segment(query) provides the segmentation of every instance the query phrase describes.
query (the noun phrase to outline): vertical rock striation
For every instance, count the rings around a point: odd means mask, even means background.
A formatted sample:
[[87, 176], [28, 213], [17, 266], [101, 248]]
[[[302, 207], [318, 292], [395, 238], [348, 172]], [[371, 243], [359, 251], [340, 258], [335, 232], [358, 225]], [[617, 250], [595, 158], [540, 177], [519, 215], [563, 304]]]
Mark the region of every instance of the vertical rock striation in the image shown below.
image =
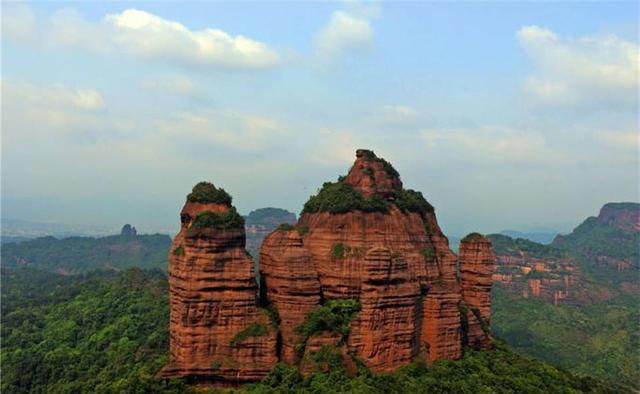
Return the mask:
[[[233, 386], [258, 380], [265, 376], [277, 362], [276, 347], [276, 332], [267, 313], [257, 307], [257, 287], [253, 270], [253, 261], [244, 248], [245, 244], [244, 222], [231, 204], [231, 198], [211, 184], [200, 183], [194, 188], [181, 212], [181, 229], [175, 238], [169, 256], [170, 312], [170, 343], [171, 361], [162, 371], [164, 377], [181, 377], [197, 385]], [[198, 193], [205, 195], [197, 199]]]
[[[448, 242], [438, 225], [433, 207], [418, 192], [404, 189], [398, 173], [389, 163], [367, 150], [357, 150], [355, 162], [347, 175], [332, 183], [325, 183], [319, 193], [308, 201], [294, 230], [274, 232], [266, 239], [261, 251], [261, 274], [266, 280], [266, 296], [268, 301], [276, 305], [280, 313], [283, 349], [281, 353], [283, 361], [295, 363], [290, 350], [299, 339], [292, 328], [304, 321], [306, 314], [320, 305], [296, 300], [293, 293], [310, 294], [321, 302], [336, 299], [356, 299], [362, 307], [351, 323], [346, 343], [349, 352], [375, 372], [391, 371], [419, 357], [426, 357], [431, 360], [460, 358], [462, 354], [462, 287], [456, 273], [457, 257], [449, 248]], [[480, 274], [488, 274], [489, 287], [476, 289], [478, 299], [470, 298], [474, 308], [480, 308], [487, 318], [492, 269], [492, 260]], [[487, 346], [474, 330], [472, 346]], [[470, 283], [467, 291], [472, 294], [474, 284]], [[485, 240], [490, 252], [490, 242]], [[487, 263], [493, 256], [489, 253]]]
[[494, 345], [490, 335], [490, 319], [492, 276], [495, 269], [495, 257], [492, 251], [490, 240], [479, 234], [473, 233], [467, 236], [461, 241], [459, 253], [460, 263], [460, 273], [462, 292], [462, 296], [465, 306], [463, 310], [466, 314], [467, 327], [466, 332], [466, 340], [469, 346], [478, 349], [489, 349]]
[[182, 229], [175, 239], [170, 258], [171, 314], [171, 362], [163, 371], [164, 376], [186, 377], [197, 384], [229, 386], [259, 380], [278, 361], [299, 366], [303, 374], [329, 367], [323, 359], [330, 354], [339, 356], [349, 371], [357, 373], [357, 360], [375, 372], [392, 371], [418, 358], [428, 360], [457, 359], [462, 356], [465, 343], [476, 349], [490, 348], [492, 341], [488, 330], [493, 259], [490, 242], [482, 236], [463, 242], [458, 276], [458, 260], [437, 222], [434, 209], [419, 192], [404, 188], [397, 172], [389, 163], [367, 150], [357, 150], [355, 162], [346, 176], [326, 184], [306, 203], [297, 224], [280, 226], [265, 238], [260, 251], [260, 281], [259, 298], [251, 259], [245, 250], [245, 237], [242, 220], [232, 206], [230, 196], [211, 185], [196, 185], [182, 212]]

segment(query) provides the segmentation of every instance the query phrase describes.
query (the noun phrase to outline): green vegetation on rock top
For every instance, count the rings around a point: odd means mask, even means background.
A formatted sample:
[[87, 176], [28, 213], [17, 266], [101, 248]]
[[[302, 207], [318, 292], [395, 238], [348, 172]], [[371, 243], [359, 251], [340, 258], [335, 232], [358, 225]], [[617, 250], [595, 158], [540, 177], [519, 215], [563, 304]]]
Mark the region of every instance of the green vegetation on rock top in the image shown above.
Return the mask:
[[433, 206], [425, 200], [421, 192], [416, 191], [409, 189], [398, 190], [392, 200], [386, 200], [379, 195], [375, 195], [369, 198], [365, 198], [351, 186], [340, 181], [334, 183], [330, 182], [326, 182], [316, 195], [310, 197], [304, 206], [303, 211], [308, 213], [327, 212], [334, 214], [346, 213], [357, 210], [365, 212], [381, 212], [385, 213], [389, 211], [390, 207], [394, 204], [403, 211], [416, 212], [423, 214], [435, 211]]
[[237, 211], [234, 206], [223, 213], [217, 213], [209, 211], [205, 211], [198, 213], [191, 224], [190, 230], [198, 230], [210, 228], [221, 230], [236, 230], [244, 228], [244, 219]]
[[211, 182], [200, 182], [194, 186], [191, 193], [187, 197], [187, 202], [200, 203], [214, 203], [218, 204], [231, 205], [232, 201], [232, 197], [222, 188], [216, 188]]
[[486, 239], [482, 234], [475, 232], [471, 232], [473, 233], [470, 233], [463, 238], [462, 237], [461, 242], [471, 242], [484, 240]]

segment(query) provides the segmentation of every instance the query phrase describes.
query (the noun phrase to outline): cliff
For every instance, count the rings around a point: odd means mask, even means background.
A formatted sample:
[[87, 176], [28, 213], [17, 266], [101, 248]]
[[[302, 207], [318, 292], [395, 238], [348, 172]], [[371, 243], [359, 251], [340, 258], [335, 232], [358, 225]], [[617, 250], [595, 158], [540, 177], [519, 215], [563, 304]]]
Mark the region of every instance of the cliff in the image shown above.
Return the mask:
[[327, 182], [305, 205], [300, 218], [294, 225], [279, 226], [265, 238], [260, 251], [260, 287], [256, 285], [252, 259], [245, 250], [244, 222], [231, 204], [231, 196], [207, 183], [196, 185], [181, 213], [182, 228], [174, 241], [170, 257], [169, 277], [171, 300], [171, 361], [163, 370], [164, 377], [182, 377], [193, 383], [203, 385], [231, 386], [261, 379], [278, 361], [297, 366], [306, 374], [328, 368], [327, 360], [338, 358], [350, 374], [356, 374], [360, 362], [374, 372], [392, 371], [418, 358], [432, 361], [461, 358], [465, 346], [484, 350], [493, 346], [489, 325], [491, 281], [494, 263], [490, 240], [478, 235], [471, 236], [463, 243], [460, 261], [449, 248], [448, 241], [438, 225], [434, 209], [419, 192], [403, 188], [399, 175], [389, 163], [367, 150], [357, 150], [355, 162], [347, 175], [334, 182]]
[[[282, 337], [281, 359], [292, 364], [312, 356], [308, 338], [301, 337], [295, 328], [305, 323], [311, 313], [330, 300], [355, 300], [360, 310], [353, 317], [347, 333], [334, 340], [373, 371], [391, 371], [421, 356], [432, 360], [460, 358], [462, 351], [462, 329], [463, 287], [457, 276], [457, 257], [449, 248], [447, 239], [439, 228], [433, 207], [426, 201], [420, 192], [404, 189], [398, 173], [389, 163], [367, 150], [357, 150], [355, 162], [347, 175], [336, 182], [327, 182], [305, 205], [298, 223], [289, 229], [278, 229], [266, 238], [261, 249], [260, 272], [266, 300], [278, 310]], [[467, 259], [470, 274], [478, 264], [483, 279], [466, 283], [471, 305], [482, 310], [487, 322], [493, 264], [489, 241], [485, 239], [482, 250], [488, 254]], [[488, 334], [485, 341], [474, 341], [472, 345], [477, 348], [490, 347]], [[320, 324], [315, 334], [321, 336], [333, 330]], [[483, 337], [472, 327], [471, 338]]]
[[169, 256], [170, 314], [170, 363], [162, 370], [162, 376], [185, 378], [188, 382], [198, 385], [233, 386], [258, 380], [265, 376], [277, 362], [276, 347], [276, 330], [268, 313], [257, 306], [257, 287], [252, 259], [245, 249], [244, 221], [231, 204], [231, 198], [224, 190], [215, 188], [212, 184], [200, 183], [194, 187], [181, 212], [181, 229], [174, 240]]

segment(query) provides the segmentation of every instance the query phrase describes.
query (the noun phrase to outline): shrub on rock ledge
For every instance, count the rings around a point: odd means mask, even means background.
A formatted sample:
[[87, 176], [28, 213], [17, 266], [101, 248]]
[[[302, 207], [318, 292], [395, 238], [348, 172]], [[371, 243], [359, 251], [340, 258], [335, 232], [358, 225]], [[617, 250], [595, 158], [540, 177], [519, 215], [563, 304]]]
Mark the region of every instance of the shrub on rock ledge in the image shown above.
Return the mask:
[[223, 188], [216, 188], [211, 182], [200, 182], [194, 186], [191, 193], [187, 197], [187, 202], [200, 203], [214, 203], [218, 204], [231, 205], [232, 198]]

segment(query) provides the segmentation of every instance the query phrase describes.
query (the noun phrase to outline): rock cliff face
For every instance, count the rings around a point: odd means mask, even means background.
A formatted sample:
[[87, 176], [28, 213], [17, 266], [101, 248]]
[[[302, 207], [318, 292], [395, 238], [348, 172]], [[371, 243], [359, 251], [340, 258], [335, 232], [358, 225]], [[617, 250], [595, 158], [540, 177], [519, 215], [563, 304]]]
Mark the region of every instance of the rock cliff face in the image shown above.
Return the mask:
[[[449, 249], [447, 239], [438, 226], [434, 211], [420, 193], [404, 189], [398, 174], [389, 163], [375, 156], [372, 151], [358, 150], [356, 160], [346, 177], [341, 177], [338, 182], [325, 184], [318, 194], [309, 200], [296, 226], [292, 229], [275, 231], [266, 238], [261, 249], [261, 275], [267, 300], [279, 310], [282, 338], [281, 360], [295, 364], [296, 358], [292, 350], [299, 339], [294, 328], [303, 322], [307, 313], [328, 299], [354, 299], [360, 303], [361, 309], [351, 323], [349, 336], [344, 340], [349, 352], [374, 371], [391, 371], [420, 356], [433, 360], [459, 358], [462, 353], [462, 286], [456, 275], [457, 256]], [[492, 268], [493, 264], [489, 241], [484, 239], [478, 256], [470, 257], [467, 288], [471, 304], [481, 310], [488, 324]], [[489, 338], [475, 332], [471, 335], [475, 347], [489, 347]], [[474, 282], [469, 278], [476, 267], [484, 278]]]
[[367, 150], [358, 150], [354, 164], [346, 176], [333, 183], [325, 183], [317, 195], [310, 198], [296, 224], [279, 227], [265, 238], [260, 251], [259, 297], [251, 260], [245, 249], [244, 223], [232, 206], [230, 196], [209, 184], [196, 185], [181, 214], [182, 229], [175, 239], [170, 256], [171, 326], [171, 361], [163, 371], [164, 376], [186, 377], [196, 384], [230, 386], [260, 379], [279, 361], [299, 366], [303, 374], [322, 369], [327, 351], [339, 356], [349, 371], [356, 373], [358, 359], [374, 372], [391, 371], [418, 358], [429, 360], [461, 358], [465, 345], [478, 349], [491, 348], [492, 342], [489, 331], [491, 278], [494, 264], [490, 241], [478, 234], [462, 244], [460, 261], [449, 248], [448, 241], [438, 225], [433, 208], [419, 192], [404, 189], [398, 174], [389, 163]]
[[640, 204], [634, 203], [606, 203], [601, 209], [597, 218], [599, 223], [602, 224], [618, 228], [622, 230], [640, 232]]
[[[230, 386], [258, 380], [266, 375], [277, 361], [276, 346], [276, 332], [267, 313], [259, 308], [257, 302], [257, 290], [252, 259], [245, 250], [244, 222], [231, 205], [231, 197], [219, 196], [219, 191], [210, 184], [201, 183], [195, 187], [181, 212], [181, 230], [175, 238], [169, 256], [170, 312], [170, 342], [171, 362], [161, 371], [164, 377], [181, 377], [197, 385], [209, 385]], [[205, 197], [196, 198], [198, 192]]]
[[491, 348], [493, 344], [490, 333], [491, 291], [495, 261], [490, 241], [486, 238], [479, 234], [470, 234], [461, 241], [459, 253], [460, 259], [460, 273], [463, 297], [466, 309], [467, 334], [466, 341], [472, 348], [485, 349]]

